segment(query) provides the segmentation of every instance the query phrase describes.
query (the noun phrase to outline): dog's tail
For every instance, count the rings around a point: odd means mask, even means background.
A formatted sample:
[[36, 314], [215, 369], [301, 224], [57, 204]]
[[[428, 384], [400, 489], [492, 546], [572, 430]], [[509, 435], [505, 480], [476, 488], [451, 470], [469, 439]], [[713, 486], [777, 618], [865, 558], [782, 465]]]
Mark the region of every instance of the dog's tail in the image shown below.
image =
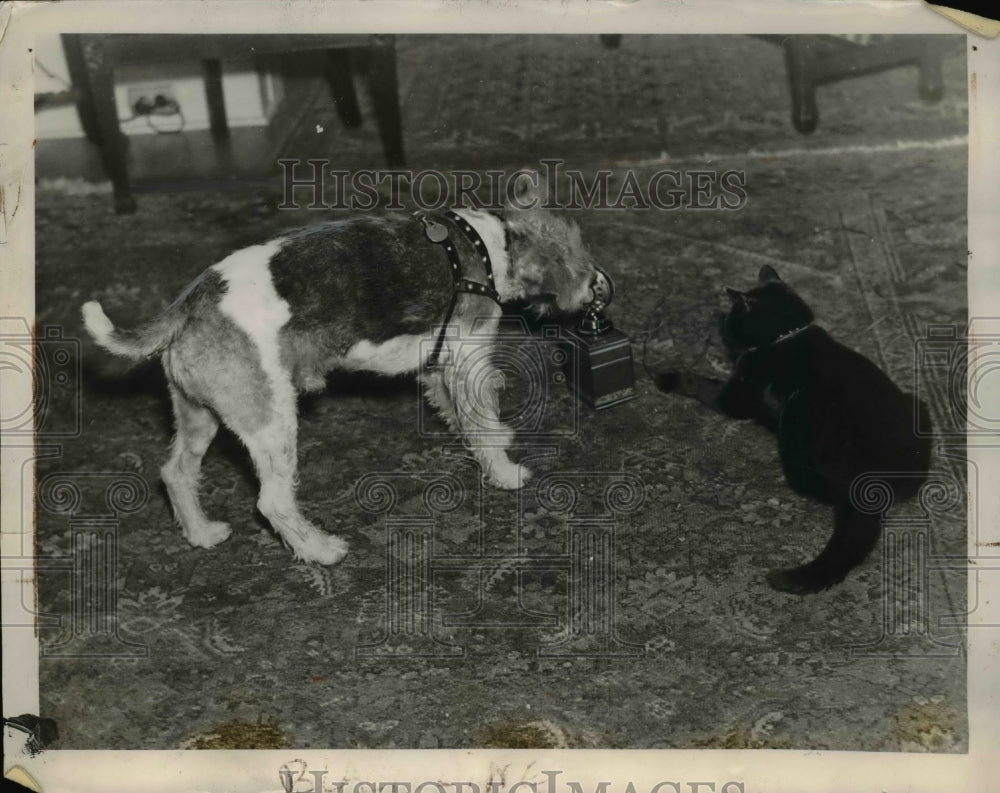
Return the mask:
[[116, 329], [97, 301], [90, 301], [81, 306], [85, 326], [98, 345], [112, 354], [138, 361], [151, 356], [167, 347], [186, 319], [185, 314], [176, 303], [148, 323], [136, 329]]

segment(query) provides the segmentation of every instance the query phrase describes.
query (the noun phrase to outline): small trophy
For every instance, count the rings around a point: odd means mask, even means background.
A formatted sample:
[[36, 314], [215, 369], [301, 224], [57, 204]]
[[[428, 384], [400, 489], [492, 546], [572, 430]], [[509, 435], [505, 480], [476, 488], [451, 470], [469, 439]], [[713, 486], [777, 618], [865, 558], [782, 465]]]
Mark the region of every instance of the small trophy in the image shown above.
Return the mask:
[[630, 337], [615, 328], [603, 311], [614, 296], [613, 280], [601, 268], [597, 268], [599, 275], [591, 286], [595, 298], [586, 306], [584, 315], [575, 327], [566, 328], [573, 348], [567, 358], [569, 383], [587, 404], [596, 409], [603, 409], [633, 399], [635, 395], [635, 385]]

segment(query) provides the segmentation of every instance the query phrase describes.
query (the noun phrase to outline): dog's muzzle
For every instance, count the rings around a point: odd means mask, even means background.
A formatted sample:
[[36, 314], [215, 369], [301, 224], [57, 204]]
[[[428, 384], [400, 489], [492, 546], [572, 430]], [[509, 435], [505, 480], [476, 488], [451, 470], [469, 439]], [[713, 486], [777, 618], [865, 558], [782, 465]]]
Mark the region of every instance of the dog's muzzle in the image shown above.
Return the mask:
[[590, 288], [593, 295], [593, 302], [599, 302], [604, 306], [608, 305], [613, 299], [615, 292], [614, 282], [611, 277], [606, 271], [595, 265], [595, 274], [590, 284]]

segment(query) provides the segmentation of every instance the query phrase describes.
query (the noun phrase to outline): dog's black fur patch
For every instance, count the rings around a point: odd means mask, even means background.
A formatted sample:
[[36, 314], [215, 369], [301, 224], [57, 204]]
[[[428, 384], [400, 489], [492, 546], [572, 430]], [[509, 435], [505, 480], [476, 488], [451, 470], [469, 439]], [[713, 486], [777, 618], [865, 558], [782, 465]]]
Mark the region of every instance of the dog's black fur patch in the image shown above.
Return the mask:
[[[452, 269], [441, 247], [427, 240], [421, 222], [408, 215], [363, 216], [311, 226], [284, 234], [280, 250], [272, 257], [269, 266], [276, 293], [290, 305], [291, 318], [281, 333], [283, 358], [290, 364], [298, 387], [307, 388], [310, 381], [318, 384], [332, 362], [362, 339], [377, 345], [404, 334], [423, 334], [444, 319], [453, 291]], [[452, 226], [450, 237], [463, 263], [463, 277], [486, 283], [485, 269], [471, 242]], [[479, 305], [490, 315], [492, 303], [481, 296], [463, 295], [458, 299], [463, 307], [474, 312]]]

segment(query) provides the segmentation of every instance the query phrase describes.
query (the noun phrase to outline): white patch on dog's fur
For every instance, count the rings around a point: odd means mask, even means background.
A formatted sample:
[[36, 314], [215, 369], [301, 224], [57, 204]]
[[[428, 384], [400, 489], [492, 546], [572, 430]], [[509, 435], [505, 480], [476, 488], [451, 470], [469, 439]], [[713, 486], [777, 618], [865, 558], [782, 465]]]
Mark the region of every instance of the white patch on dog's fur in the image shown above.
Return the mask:
[[258, 349], [262, 367], [272, 387], [280, 391], [283, 383], [288, 382], [288, 392], [294, 400], [294, 393], [287, 375], [280, 363], [279, 332], [291, 317], [289, 306], [277, 293], [272, 282], [269, 266], [271, 259], [280, 249], [282, 243], [278, 240], [244, 249], [227, 257], [212, 268], [221, 274], [229, 287], [218, 308], [249, 336]]
[[509, 277], [510, 263], [506, 248], [506, 237], [503, 222], [495, 216], [484, 211], [464, 209], [454, 211], [473, 227], [482, 239], [490, 256], [494, 277], [495, 287], [502, 300], [507, 301], [511, 300], [518, 296], [517, 292], [512, 291]]
[[367, 340], [361, 340], [351, 347], [344, 357], [342, 364], [345, 368], [365, 370], [387, 375], [398, 375], [414, 371], [420, 367], [422, 353], [425, 359], [432, 349], [433, 340], [416, 335], [401, 335], [377, 345]]

